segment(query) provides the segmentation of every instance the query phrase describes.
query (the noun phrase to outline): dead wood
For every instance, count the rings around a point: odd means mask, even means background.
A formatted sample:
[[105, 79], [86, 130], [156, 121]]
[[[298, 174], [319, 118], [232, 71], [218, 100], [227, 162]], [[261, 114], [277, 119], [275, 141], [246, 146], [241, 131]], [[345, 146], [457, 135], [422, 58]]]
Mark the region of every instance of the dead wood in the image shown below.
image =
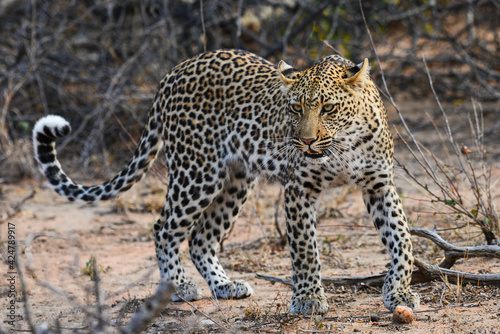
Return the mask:
[[[411, 284], [423, 283], [436, 280], [440, 280], [455, 284], [469, 283], [473, 284], [490, 285], [500, 286], [500, 274], [477, 274], [458, 271], [448, 269], [453, 266], [458, 259], [476, 257], [500, 258], [500, 247], [497, 245], [489, 245], [465, 247], [456, 246], [447, 242], [438, 235], [435, 230], [430, 230], [419, 228], [411, 228], [411, 234], [428, 239], [445, 251], [445, 258], [440, 265], [434, 265], [426, 263], [418, 259], [415, 259], [415, 265], [418, 269], [413, 272]], [[384, 272], [376, 275], [360, 276], [330, 277], [322, 276], [321, 279], [324, 284], [345, 285], [351, 285], [362, 284], [377, 287], [384, 285], [386, 273]], [[293, 280], [264, 274], [256, 273], [256, 277], [275, 283], [279, 283], [291, 286]]]
[[[379, 275], [359, 276], [346, 276], [337, 278], [324, 276], [321, 276], [321, 279], [324, 284], [345, 285], [349, 285], [362, 284], [373, 286], [382, 286], [385, 278], [385, 274], [377, 274]], [[273, 283], [280, 283], [286, 285], [292, 286], [292, 280], [275, 276], [257, 273], [255, 277], [269, 281]]]
[[258, 273], [256, 273], [256, 277], [262, 279], [269, 281], [273, 284], [276, 283], [280, 283], [286, 285], [292, 286], [292, 280], [275, 276]]
[[[425, 263], [415, 258], [415, 264], [419, 269], [419, 274], [423, 274], [423, 276], [429, 280], [426, 281], [438, 280], [442, 280], [454, 284], [458, 284], [467, 283], [485, 285], [491, 285], [500, 286], [500, 274], [477, 274], [469, 273], [458, 271], [442, 268], [438, 266]], [[413, 276], [412, 278], [412, 284], [413, 282]]]
[[438, 235], [435, 230], [430, 230], [419, 228], [411, 228], [411, 234], [428, 239], [445, 251], [445, 259], [437, 267], [448, 269], [452, 267], [458, 259], [462, 258], [483, 257], [487, 257], [500, 258], [500, 247], [497, 245], [487, 245], [464, 247], [456, 246], [447, 242]]

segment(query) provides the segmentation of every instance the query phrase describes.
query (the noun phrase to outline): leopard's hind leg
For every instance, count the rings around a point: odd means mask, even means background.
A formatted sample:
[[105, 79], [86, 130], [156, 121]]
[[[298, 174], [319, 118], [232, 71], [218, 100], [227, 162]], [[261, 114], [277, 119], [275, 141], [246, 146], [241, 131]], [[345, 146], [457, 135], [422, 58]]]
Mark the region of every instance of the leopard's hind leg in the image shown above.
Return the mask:
[[200, 219], [203, 214], [220, 192], [223, 186], [223, 181], [213, 176], [208, 177], [201, 175], [187, 183], [188, 177], [181, 177], [175, 174], [169, 176], [169, 182], [165, 205], [162, 210], [161, 216], [154, 225], [156, 253], [162, 280], [173, 282], [176, 286], [176, 291], [172, 298], [174, 301], [183, 300], [196, 300], [202, 298], [200, 288], [187, 278], [179, 253], [181, 243], [188, 238], [189, 232]]
[[225, 299], [236, 299], [248, 297], [253, 294], [253, 290], [247, 282], [243, 280], [236, 280], [232, 281], [225, 272], [216, 255], [221, 241], [231, 230], [234, 223], [254, 184], [253, 179], [248, 177], [242, 168], [232, 171], [222, 190], [212, 203], [204, 212], [196, 229], [193, 229], [189, 242], [191, 258], [200, 273], [207, 282], [214, 296]]

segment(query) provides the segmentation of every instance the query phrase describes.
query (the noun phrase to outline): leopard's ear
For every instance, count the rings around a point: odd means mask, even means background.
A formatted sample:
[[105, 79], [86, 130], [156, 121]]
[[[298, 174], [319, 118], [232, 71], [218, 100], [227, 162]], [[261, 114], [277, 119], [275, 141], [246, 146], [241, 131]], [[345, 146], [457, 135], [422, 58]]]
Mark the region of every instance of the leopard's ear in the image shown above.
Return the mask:
[[346, 73], [346, 77], [344, 78], [344, 82], [349, 85], [353, 85], [369, 80], [369, 75], [370, 69], [369, 62], [367, 58], [366, 57], [362, 64], [361, 63], [351, 68], [347, 69]]
[[297, 73], [299, 73], [299, 71], [295, 69], [291, 66], [286, 63], [285, 61], [281, 60], [278, 65], [278, 71], [281, 79], [283, 83], [287, 86], [288, 86], [294, 83], [297, 79]]

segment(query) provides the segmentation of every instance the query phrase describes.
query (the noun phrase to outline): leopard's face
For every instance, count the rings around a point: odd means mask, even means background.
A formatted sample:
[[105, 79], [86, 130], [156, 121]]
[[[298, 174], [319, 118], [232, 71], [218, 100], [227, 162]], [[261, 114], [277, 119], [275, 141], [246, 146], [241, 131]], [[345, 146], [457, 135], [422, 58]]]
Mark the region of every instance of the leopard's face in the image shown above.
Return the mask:
[[300, 72], [295, 70], [282, 61], [279, 66], [279, 72], [282, 80], [285, 85], [288, 105], [288, 112], [292, 129], [290, 139], [295, 148], [303, 153], [310, 160], [316, 160], [321, 162], [329, 160], [330, 150], [344, 130], [348, 129], [355, 120], [359, 111], [357, 91], [364, 85], [368, 75], [368, 66], [366, 61], [359, 66], [355, 66], [341, 58], [342, 62], [337, 61], [337, 57], [331, 56], [310, 69]]

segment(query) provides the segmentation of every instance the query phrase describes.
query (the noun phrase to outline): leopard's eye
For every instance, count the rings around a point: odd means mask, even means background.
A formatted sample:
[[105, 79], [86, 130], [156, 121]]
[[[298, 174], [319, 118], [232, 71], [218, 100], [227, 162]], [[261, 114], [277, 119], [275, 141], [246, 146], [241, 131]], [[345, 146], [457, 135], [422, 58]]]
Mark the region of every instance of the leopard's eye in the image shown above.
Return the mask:
[[302, 108], [301, 104], [295, 103], [290, 105], [290, 110], [295, 113], [302, 113]]
[[329, 103], [324, 105], [321, 110], [321, 114], [323, 115], [331, 113], [337, 109], [337, 105], [335, 104], [331, 104]]

